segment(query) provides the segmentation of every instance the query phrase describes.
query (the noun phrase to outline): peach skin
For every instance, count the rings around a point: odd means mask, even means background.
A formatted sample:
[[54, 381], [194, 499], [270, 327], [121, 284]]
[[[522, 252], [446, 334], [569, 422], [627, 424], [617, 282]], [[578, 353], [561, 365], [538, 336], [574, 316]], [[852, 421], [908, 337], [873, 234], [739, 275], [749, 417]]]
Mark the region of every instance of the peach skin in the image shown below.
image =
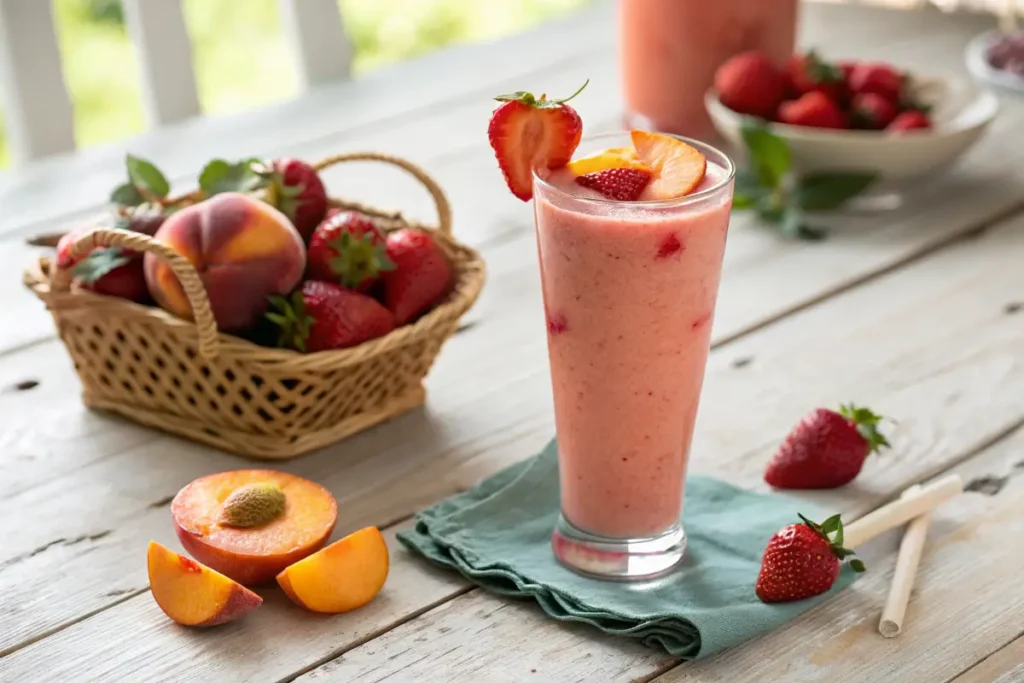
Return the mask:
[[194, 558], [243, 585], [256, 585], [270, 581], [286, 567], [310, 555], [324, 546], [332, 533], [337, 517], [337, 505], [333, 496], [321, 486], [298, 476], [272, 470], [238, 470], [205, 476], [190, 483], [178, 492], [171, 504], [172, 519], [177, 535], [183, 546]]
[[277, 576], [277, 581], [283, 590], [295, 603], [312, 611], [327, 613], [342, 613], [358, 608], [370, 602], [382, 589], [389, 572], [389, 555], [386, 543], [378, 529], [374, 527], [367, 527], [351, 534], [310, 556], [288, 567]]
[[[237, 332], [252, 328], [267, 311], [269, 296], [289, 294], [301, 280], [306, 264], [306, 253], [302, 239], [285, 215], [270, 205], [250, 196], [237, 193], [224, 193], [179, 211], [168, 217], [154, 237], [191, 261], [200, 274], [220, 331]], [[154, 254], [145, 254], [146, 281], [151, 294], [161, 307], [185, 319], [192, 319], [192, 312], [183, 289], [171, 269]]]
[[223, 624], [238, 618], [260, 606], [263, 601], [260, 596], [219, 573], [177, 553], [151, 540], [148, 549], [147, 560], [149, 581], [152, 595], [159, 606], [169, 618], [182, 625], [203, 627]]

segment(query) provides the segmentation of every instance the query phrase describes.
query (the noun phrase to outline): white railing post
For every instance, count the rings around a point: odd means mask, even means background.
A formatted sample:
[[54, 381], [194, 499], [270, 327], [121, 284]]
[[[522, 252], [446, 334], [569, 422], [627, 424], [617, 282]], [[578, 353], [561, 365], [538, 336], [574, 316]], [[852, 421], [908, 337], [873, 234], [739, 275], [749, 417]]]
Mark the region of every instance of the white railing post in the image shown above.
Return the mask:
[[73, 115], [64, 80], [50, 0], [0, 0], [0, 94], [4, 107], [6, 131], [14, 163], [21, 164], [36, 158], [74, 149]]
[[121, 0], [129, 34], [135, 47], [140, 72], [144, 106], [150, 126], [155, 127], [198, 115], [200, 110], [196, 89], [190, 42], [187, 32], [180, 0]]
[[345, 32], [337, 0], [278, 0], [279, 13], [284, 31], [292, 47], [300, 79], [305, 87], [347, 78], [350, 73], [352, 50]]

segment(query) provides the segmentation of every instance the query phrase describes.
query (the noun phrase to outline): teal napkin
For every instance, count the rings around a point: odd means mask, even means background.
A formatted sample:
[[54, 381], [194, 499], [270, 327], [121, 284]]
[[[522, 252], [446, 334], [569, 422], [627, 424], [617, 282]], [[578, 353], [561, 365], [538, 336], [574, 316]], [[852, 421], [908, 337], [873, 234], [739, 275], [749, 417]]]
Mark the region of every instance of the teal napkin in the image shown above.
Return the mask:
[[661, 579], [635, 584], [596, 580], [575, 574], [555, 562], [549, 541], [559, 513], [557, 450], [554, 440], [540, 454], [497, 473], [470, 490], [446, 500], [417, 514], [414, 527], [397, 535], [404, 545], [435, 563], [453, 569], [491, 593], [534, 599], [545, 613], [558, 620], [585, 622], [607, 633], [638, 639], [648, 646], [687, 659], [706, 657], [777, 627], [850, 585], [856, 575], [845, 565], [834, 587], [823, 596], [792, 603], [769, 605], [758, 600], [753, 590], [765, 544], [775, 531], [798, 520], [796, 512], [824, 517], [814, 506], [779, 495], [754, 494], [710, 477], [690, 476], [686, 484], [684, 521], [688, 542], [685, 558], [677, 570]]

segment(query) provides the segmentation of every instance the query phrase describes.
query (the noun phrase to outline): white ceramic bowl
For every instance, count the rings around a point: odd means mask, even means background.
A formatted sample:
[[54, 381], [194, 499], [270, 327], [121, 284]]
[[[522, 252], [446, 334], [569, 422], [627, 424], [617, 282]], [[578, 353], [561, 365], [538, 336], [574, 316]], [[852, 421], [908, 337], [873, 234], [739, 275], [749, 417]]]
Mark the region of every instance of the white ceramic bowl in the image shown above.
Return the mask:
[[997, 30], [991, 30], [976, 36], [968, 45], [965, 51], [965, 61], [969, 71], [973, 76], [981, 81], [998, 87], [1006, 91], [1024, 95], [1024, 78], [992, 67], [988, 62], [986, 55], [988, 48], [1001, 36], [1001, 32]]
[[[950, 166], [979, 139], [998, 112], [998, 99], [991, 93], [973, 83], [953, 78], [917, 78], [917, 97], [932, 106], [933, 129], [895, 134], [882, 131], [848, 130], [832, 130], [768, 123], [768, 129], [788, 142], [797, 169], [803, 171], [846, 171], [877, 172], [882, 182], [899, 182], [917, 179]], [[705, 103], [715, 127], [723, 137], [738, 148], [742, 148], [741, 125], [745, 117], [725, 107], [712, 90], [706, 95]]]

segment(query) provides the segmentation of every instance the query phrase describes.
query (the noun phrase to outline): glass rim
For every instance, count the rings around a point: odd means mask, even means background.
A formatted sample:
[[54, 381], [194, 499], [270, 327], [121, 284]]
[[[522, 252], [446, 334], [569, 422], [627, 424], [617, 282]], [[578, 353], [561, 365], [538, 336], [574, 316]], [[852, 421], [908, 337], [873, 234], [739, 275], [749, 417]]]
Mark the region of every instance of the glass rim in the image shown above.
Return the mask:
[[[536, 167], [531, 172], [535, 182], [550, 190], [578, 201], [598, 205], [627, 205], [642, 208], [653, 208], [678, 207], [714, 196], [733, 181], [736, 171], [736, 165], [727, 154], [710, 144], [691, 138], [670, 133], [659, 133], [675, 138], [699, 150], [708, 159], [710, 152], [724, 160], [726, 165], [726, 175], [716, 184], [703, 190], [678, 197], [663, 199], [636, 201], [628, 201], [599, 197], [589, 197], [574, 194], [552, 184], [539, 174]], [[580, 144], [598, 140], [629, 135], [629, 130], [596, 134], [582, 138]]]

